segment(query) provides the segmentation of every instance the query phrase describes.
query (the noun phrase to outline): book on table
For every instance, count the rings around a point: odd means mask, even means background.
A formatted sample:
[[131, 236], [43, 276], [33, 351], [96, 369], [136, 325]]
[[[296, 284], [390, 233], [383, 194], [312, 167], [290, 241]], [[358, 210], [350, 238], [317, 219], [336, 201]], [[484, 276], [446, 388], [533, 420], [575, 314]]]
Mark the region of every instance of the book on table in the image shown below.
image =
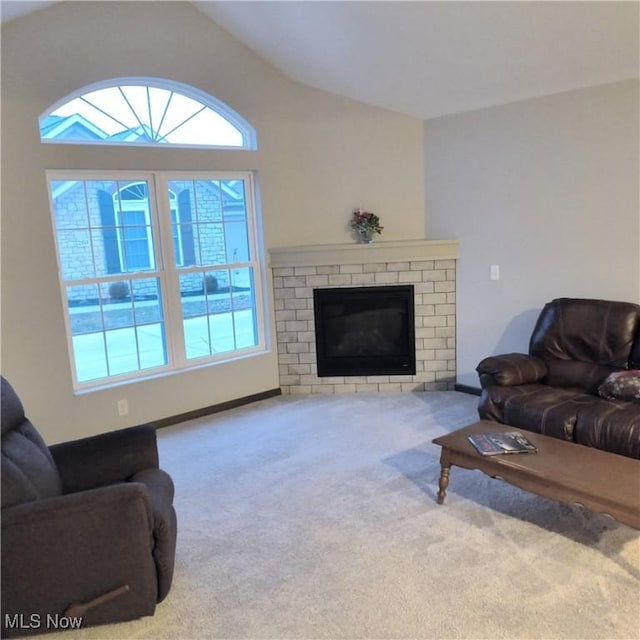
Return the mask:
[[515, 431], [509, 432], [500, 432], [484, 434], [478, 434], [470, 435], [468, 439], [481, 455], [489, 456], [494, 455], [537, 452], [537, 448], [522, 434]]

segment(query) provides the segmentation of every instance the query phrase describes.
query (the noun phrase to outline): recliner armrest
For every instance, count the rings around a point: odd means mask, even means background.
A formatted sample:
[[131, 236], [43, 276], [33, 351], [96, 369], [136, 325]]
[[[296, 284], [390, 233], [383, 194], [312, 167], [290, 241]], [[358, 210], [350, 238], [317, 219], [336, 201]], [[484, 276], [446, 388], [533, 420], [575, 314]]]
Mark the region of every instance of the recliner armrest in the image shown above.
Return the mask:
[[159, 463], [155, 428], [151, 425], [142, 425], [54, 445], [49, 448], [61, 477], [64, 493], [70, 493], [90, 489], [126, 480], [135, 474], [146, 469], [159, 468]]
[[111, 602], [99, 606], [86, 613], [82, 626], [132, 618], [153, 613], [157, 597], [157, 578], [153, 555], [153, 515], [148, 492], [141, 483], [123, 483], [107, 487], [19, 504], [2, 510], [2, 596], [3, 628], [6, 615], [22, 614], [28, 619], [32, 613], [45, 619], [47, 614], [61, 614], [71, 605], [84, 603], [124, 585], [128, 585], [129, 591]]
[[[51, 526], [68, 527], [68, 532], [82, 529], [82, 520], [92, 529], [84, 531], [84, 537], [103, 533], [103, 525], [114, 519], [127, 519], [138, 528], [142, 518], [147, 521], [146, 536], [150, 533], [153, 527], [153, 511], [150, 497], [146, 488], [143, 484], [135, 482], [120, 483], [67, 495], [62, 495], [26, 502], [2, 509], [2, 543], [6, 542], [12, 528], [24, 527], [35, 538], [41, 535], [40, 544], [50, 544], [47, 540], [51, 538]], [[139, 516], [131, 518], [131, 511], [125, 516], [125, 503], [130, 503]], [[60, 523], [53, 526], [53, 522]]]
[[502, 355], [488, 357], [482, 360], [476, 368], [479, 375], [482, 388], [488, 388], [492, 386], [513, 386], [538, 382], [547, 375], [548, 370], [544, 361], [534, 356], [518, 353], [511, 353]]

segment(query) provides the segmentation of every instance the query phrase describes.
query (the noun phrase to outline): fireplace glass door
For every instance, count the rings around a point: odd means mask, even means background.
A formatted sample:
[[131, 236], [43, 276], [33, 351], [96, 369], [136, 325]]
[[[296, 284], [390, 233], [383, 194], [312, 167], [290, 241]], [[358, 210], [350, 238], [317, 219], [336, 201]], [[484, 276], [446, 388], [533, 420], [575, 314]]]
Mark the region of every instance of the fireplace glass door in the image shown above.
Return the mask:
[[416, 371], [415, 359], [414, 298], [414, 289], [412, 285], [396, 286], [314, 289], [314, 311], [316, 335], [316, 347], [318, 376], [414, 375]]

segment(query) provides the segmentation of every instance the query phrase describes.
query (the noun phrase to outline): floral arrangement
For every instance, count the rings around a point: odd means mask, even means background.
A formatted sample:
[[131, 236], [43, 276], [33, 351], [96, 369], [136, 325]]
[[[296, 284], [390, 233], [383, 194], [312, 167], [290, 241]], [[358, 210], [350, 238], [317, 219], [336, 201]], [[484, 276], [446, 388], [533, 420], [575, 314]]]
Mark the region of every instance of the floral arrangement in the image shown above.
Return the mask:
[[380, 219], [376, 214], [365, 211], [361, 208], [357, 208], [353, 213], [350, 223], [351, 228], [361, 236], [370, 239], [375, 234], [381, 234], [384, 227], [380, 225]]

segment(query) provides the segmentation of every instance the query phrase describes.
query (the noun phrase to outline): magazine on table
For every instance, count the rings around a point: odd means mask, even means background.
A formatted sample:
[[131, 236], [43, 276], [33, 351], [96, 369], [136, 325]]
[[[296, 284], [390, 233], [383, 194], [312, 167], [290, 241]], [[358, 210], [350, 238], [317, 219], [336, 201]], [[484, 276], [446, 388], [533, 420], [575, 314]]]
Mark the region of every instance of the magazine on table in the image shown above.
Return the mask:
[[511, 432], [500, 432], [484, 434], [478, 434], [470, 435], [468, 438], [471, 443], [478, 451], [482, 455], [486, 456], [517, 453], [531, 453], [537, 451], [537, 447], [532, 443], [520, 432], [513, 431]]

